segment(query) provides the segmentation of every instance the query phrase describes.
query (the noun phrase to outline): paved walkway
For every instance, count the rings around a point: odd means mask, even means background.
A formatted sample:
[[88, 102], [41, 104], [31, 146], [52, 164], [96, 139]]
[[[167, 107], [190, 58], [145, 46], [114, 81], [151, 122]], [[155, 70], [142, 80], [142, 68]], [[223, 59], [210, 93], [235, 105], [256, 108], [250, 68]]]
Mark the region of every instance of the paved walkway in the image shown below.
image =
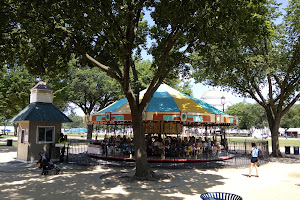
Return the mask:
[[168, 179], [164, 179], [160, 181], [140, 182], [131, 180], [130, 176], [134, 174], [134, 169], [130, 168], [106, 167], [102, 166], [88, 167], [74, 165], [58, 164], [62, 172], [58, 175], [52, 175], [44, 176], [40, 175], [41, 170], [35, 167], [35, 163], [26, 163], [15, 161], [16, 151], [15, 147], [0, 146], [0, 197], [4, 200], [20, 200], [27, 199], [31, 200], [40, 199], [46, 200], [59, 199], [70, 199], [74, 200], [91, 199], [111, 199], [154, 200], [158, 199], [162, 200], [166, 199], [177, 200], [200, 199], [199, 194], [206, 192], [220, 191], [237, 194], [242, 196], [244, 200], [263, 199], [287, 199], [298, 200], [300, 195], [300, 155], [290, 155], [286, 158], [272, 159], [270, 163], [259, 167], [259, 178], [254, 177], [248, 178], [248, 168], [211, 170], [185, 169], [165, 169], [155, 170], [155, 174], [163, 174], [168, 175]]

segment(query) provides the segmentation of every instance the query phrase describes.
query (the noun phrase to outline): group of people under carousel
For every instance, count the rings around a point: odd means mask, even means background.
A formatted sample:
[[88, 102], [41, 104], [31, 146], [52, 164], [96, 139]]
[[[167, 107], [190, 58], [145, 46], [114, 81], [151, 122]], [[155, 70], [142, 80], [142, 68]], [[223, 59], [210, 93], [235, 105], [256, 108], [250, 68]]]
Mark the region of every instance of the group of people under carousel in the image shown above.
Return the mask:
[[[183, 139], [180, 137], [166, 136], [162, 138], [160, 134], [153, 135], [149, 134], [145, 138], [147, 155], [150, 156], [165, 158], [166, 157], [186, 157], [190, 158], [193, 156], [204, 154], [208, 155], [211, 154], [218, 154], [222, 149], [227, 150], [227, 139], [221, 137], [220, 143], [217, 139], [216, 135], [211, 138], [201, 136], [195, 137], [196, 136], [183, 137]], [[119, 156], [134, 155], [134, 143], [133, 139], [124, 135], [121, 137], [120, 135], [107, 137], [106, 134], [103, 140], [98, 140], [96, 135], [96, 139], [91, 144], [100, 146], [100, 154], [108, 156]]]

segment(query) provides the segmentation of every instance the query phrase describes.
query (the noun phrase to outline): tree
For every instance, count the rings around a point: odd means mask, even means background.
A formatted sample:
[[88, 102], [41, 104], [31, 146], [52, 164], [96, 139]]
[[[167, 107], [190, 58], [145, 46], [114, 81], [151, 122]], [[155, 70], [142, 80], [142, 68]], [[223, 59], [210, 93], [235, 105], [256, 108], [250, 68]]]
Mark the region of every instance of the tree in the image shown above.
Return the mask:
[[[219, 37], [222, 39], [218, 42], [204, 44], [194, 56], [195, 60], [194, 64], [195, 70], [194, 78], [200, 82], [204, 81], [208, 84], [215, 86], [220, 86], [246, 97], [253, 98], [259, 105], [263, 107], [267, 116], [269, 126], [272, 136], [272, 156], [281, 156], [278, 139], [280, 122], [282, 118], [299, 99], [300, 95], [299, 90], [299, 85], [300, 69], [299, 65], [300, 51], [300, 29], [299, 25], [300, 15], [299, 11], [300, 3], [299, 1], [292, 0], [286, 10], [287, 11], [282, 24], [276, 25], [273, 20], [280, 16], [275, 11], [273, 7], [265, 7], [269, 10], [267, 15], [251, 14], [248, 17], [248, 26], [239, 21], [226, 21], [223, 25], [228, 27], [235, 26], [240, 27], [230, 32], [231, 37], [222, 37], [226, 33], [222, 30], [214, 33], [211, 37]], [[256, 24], [263, 22], [260, 26]], [[265, 89], [268, 92], [264, 93]]]
[[53, 100], [53, 104], [59, 109], [63, 111], [67, 111], [68, 107], [68, 104], [69, 100], [68, 95], [66, 95], [68, 91], [68, 74], [62, 73], [58, 73], [55, 75], [50, 75], [52, 76], [46, 75], [38, 75], [37, 81], [38, 80], [42, 80], [46, 82], [53, 90], [53, 96], [54, 96]]
[[[152, 63], [150, 60], [137, 60], [136, 62], [136, 66], [140, 82], [140, 84], [141, 90], [146, 89], [151, 82], [152, 77], [155, 75], [155, 71], [152, 67], [151, 69]], [[192, 96], [191, 81], [185, 81], [181, 80], [178, 76], [175, 76], [174, 74], [170, 74], [165, 78], [164, 82], [171, 87], [181, 92], [190, 96]]]
[[237, 115], [239, 119], [239, 126], [237, 126], [241, 129], [250, 129], [254, 127], [257, 128], [264, 128], [267, 123], [267, 117], [262, 107], [258, 104], [252, 104], [248, 103], [246, 104], [242, 103], [238, 103], [229, 107], [226, 111], [227, 114], [232, 115]]
[[[94, 112], [101, 110], [110, 104], [119, 99], [122, 93], [120, 88], [116, 81], [97, 68], [96, 67], [92, 68], [87, 67], [85, 68], [82, 67], [81, 69], [74, 67], [70, 68], [70, 75], [68, 81], [67, 98], [68, 96], [69, 101], [73, 103], [79, 107], [83, 111], [85, 115], [89, 115]], [[92, 139], [93, 125], [88, 125], [88, 130], [87, 139]]]
[[252, 104], [252, 106], [250, 108], [251, 114], [252, 112], [254, 126], [253, 127], [257, 128], [262, 129], [268, 126], [268, 119], [266, 113], [264, 111], [263, 106], [262, 108], [259, 104], [255, 103], [256, 104]]
[[36, 78], [28, 73], [25, 67], [19, 67], [15, 66], [15, 67], [9, 69], [5, 67], [0, 70], [0, 115], [3, 120], [7, 122], [29, 104], [30, 90], [36, 83]]
[[73, 115], [69, 115], [68, 117], [73, 121], [70, 123], [64, 123], [62, 126], [62, 128], [67, 129], [76, 128], [83, 127], [84, 125], [83, 120], [81, 116]]
[[[123, 1], [115, 0], [92, 1], [58, 0], [54, 2], [50, 1], [24, 1], [18, 0], [12, 1], [4, 0], [4, 12], [8, 13], [9, 23], [4, 25], [9, 27], [8, 32], [3, 34], [11, 40], [16, 41], [11, 35], [11, 30], [15, 29], [28, 43], [26, 47], [18, 49], [25, 52], [27, 56], [23, 63], [32, 71], [55, 74], [56, 71], [67, 70], [67, 65], [65, 61], [71, 59], [71, 53], [76, 52], [82, 65], [86, 64], [95, 66], [109, 75], [119, 83], [128, 102], [131, 110], [134, 134], [136, 166], [136, 177], [154, 177], [153, 173], [148, 166], [143, 128], [142, 113], [157, 89], [167, 76], [182, 74], [189, 68], [188, 59], [195, 46], [220, 39], [212, 36], [214, 32], [223, 27], [224, 20], [235, 21], [247, 25], [248, 15], [258, 13], [264, 15], [265, 11], [264, 7], [265, 1], [253, 1], [241, 0], [233, 2], [225, 0], [211, 2], [210, 0], [162, 1], [145, 0], [135, 1], [127, 0]], [[139, 93], [141, 89], [141, 83], [135, 60], [140, 57], [142, 48], [153, 56], [152, 68], [154, 72], [145, 94], [139, 101]], [[145, 11], [149, 12], [154, 22], [153, 26], [149, 27], [147, 21], [143, 21]], [[147, 37], [153, 40], [150, 47], [146, 46]], [[234, 32], [236, 27], [224, 27]], [[230, 36], [226, 34], [221, 37], [229, 40]], [[255, 24], [260, 27], [260, 21]], [[20, 53], [15, 56], [24, 55]]]
[[281, 127], [286, 128], [291, 128], [300, 127], [300, 105], [298, 104], [299, 105], [294, 105], [285, 116], [283, 116], [281, 123]]

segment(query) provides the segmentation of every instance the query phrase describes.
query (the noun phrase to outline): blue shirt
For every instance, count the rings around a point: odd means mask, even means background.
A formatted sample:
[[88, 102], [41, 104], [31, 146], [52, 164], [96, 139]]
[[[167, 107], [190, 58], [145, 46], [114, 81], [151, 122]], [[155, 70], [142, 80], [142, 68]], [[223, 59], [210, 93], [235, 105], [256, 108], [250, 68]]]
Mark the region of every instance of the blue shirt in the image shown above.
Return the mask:
[[251, 154], [252, 152], [252, 157], [258, 157], [258, 153], [259, 151], [257, 147], [252, 147]]

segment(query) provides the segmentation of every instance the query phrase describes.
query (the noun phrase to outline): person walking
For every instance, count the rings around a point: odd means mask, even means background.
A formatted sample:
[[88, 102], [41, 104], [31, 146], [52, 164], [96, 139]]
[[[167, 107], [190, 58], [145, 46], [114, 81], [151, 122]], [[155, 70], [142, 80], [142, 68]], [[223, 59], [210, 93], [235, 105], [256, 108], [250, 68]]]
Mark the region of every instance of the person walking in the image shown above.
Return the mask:
[[251, 177], [252, 169], [254, 166], [256, 170], [256, 177], [259, 177], [258, 172], [258, 167], [257, 165], [259, 158], [258, 159], [259, 154], [259, 150], [255, 143], [253, 143], [255, 142], [251, 143], [252, 147], [251, 152], [250, 151], [252, 158], [251, 156], [251, 161], [250, 166], [249, 173], [248, 177]]
[[60, 149], [60, 162], [63, 162], [64, 160], [65, 149], [66, 143], [66, 139], [63, 133], [60, 133], [60, 138], [58, 139], [58, 143], [63, 144], [62, 148], [61, 146]]

